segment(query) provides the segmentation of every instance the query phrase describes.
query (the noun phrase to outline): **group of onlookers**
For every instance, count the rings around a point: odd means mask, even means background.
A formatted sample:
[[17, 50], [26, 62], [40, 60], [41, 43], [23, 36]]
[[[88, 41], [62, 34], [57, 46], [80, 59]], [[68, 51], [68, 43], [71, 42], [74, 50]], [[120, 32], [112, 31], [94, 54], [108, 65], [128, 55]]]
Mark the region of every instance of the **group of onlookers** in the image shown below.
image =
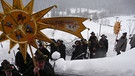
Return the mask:
[[[1, 62], [0, 72], [0, 76], [38, 76], [40, 73], [40, 76], [59, 76], [57, 75], [56, 75], [52, 66], [49, 62], [49, 60], [53, 60], [53, 58], [51, 56], [53, 52], [58, 51], [60, 54], [60, 58], [66, 59], [66, 47], [64, 43], [63, 44], [63, 40], [59, 40], [55, 41], [56, 40], [52, 39], [53, 43], [50, 44], [45, 46], [42, 42], [39, 42], [39, 47], [34, 54], [34, 58], [35, 62], [34, 63], [31, 57], [27, 52], [26, 56], [26, 60], [25, 61], [20, 50], [20, 48], [18, 48], [18, 51], [15, 56], [15, 66], [8, 61], [9, 60], [4, 59], [2, 63]], [[91, 58], [89, 59], [96, 58], [106, 57], [106, 55], [107, 51], [108, 53], [108, 40], [106, 35], [105, 37], [104, 33], [98, 41], [98, 39], [95, 35], [95, 33], [93, 32], [91, 32], [91, 35], [87, 42], [87, 40], [82, 38], [81, 40], [76, 40], [73, 46], [74, 50], [72, 53], [71, 60], [80, 59], [86, 59]], [[118, 39], [116, 39], [117, 44], [116, 45], [115, 50], [117, 53], [117, 55], [121, 54], [121, 51], [125, 52], [127, 44], [127, 34], [126, 32]], [[133, 36], [129, 39], [131, 39], [129, 43], [130, 43], [132, 49], [133, 48], [135, 47], [135, 34], [133, 34]], [[45, 47], [50, 46], [50, 51]]]
[[[49, 49], [51, 50], [50, 53], [43, 43], [39, 41], [39, 45], [38, 45], [39, 47], [34, 54], [34, 58], [31, 58], [31, 57], [28, 52], [26, 55], [26, 59], [24, 59], [22, 54], [20, 48], [17, 48], [18, 51], [15, 56], [15, 66], [17, 67], [15, 67], [8, 62], [10, 61], [4, 60], [3, 61], [1, 64], [2, 66], [0, 68], [0, 76], [57, 76], [57, 73], [56, 75], [52, 66], [49, 61], [51, 58], [52, 60], [51, 55], [54, 51], [58, 51], [61, 55], [62, 56], [60, 57], [65, 59], [65, 49], [66, 49], [65, 45], [64, 45], [62, 40], [58, 40], [54, 43], [52, 43], [48, 46], [52, 47]], [[33, 63], [33, 59], [35, 60]]]
[[[121, 54], [121, 51], [124, 52], [126, 51], [127, 43], [128, 42], [127, 39], [127, 32], [124, 32], [122, 36], [118, 39], [116, 39], [116, 43], [117, 41], [116, 45], [115, 50], [117, 53], [117, 55]], [[131, 49], [135, 47], [135, 34], [134, 34], [129, 38], [130, 40], [129, 42]]]
[[83, 39], [75, 41], [75, 45], [72, 46], [76, 49], [73, 51], [73, 53], [71, 59], [72, 60], [77, 59], [81, 59], [86, 58], [84, 59], [89, 58], [96, 58], [105, 57], [108, 50], [108, 43], [107, 36], [103, 35], [105, 34], [102, 35], [100, 40], [99, 41], [97, 37], [96, 37], [94, 32], [92, 32], [90, 37], [88, 41], [85, 39]]
[[[88, 42], [86, 39], [83, 39], [75, 41], [75, 45], [72, 46], [75, 48], [75, 49], [72, 54], [71, 60], [77, 59], [90, 58], [90, 59], [93, 58], [97, 58], [106, 57], [106, 53], [108, 52], [108, 41], [107, 36], [104, 35], [106, 34], [102, 34], [100, 39], [98, 41], [98, 38], [96, 37], [94, 32], [91, 32], [91, 35], [89, 39], [88, 38]], [[124, 52], [126, 51], [127, 43], [127, 32], [122, 33], [122, 36], [118, 39], [116, 39], [116, 42], [114, 50], [117, 52], [117, 55], [121, 54], [121, 51]], [[129, 38], [130, 40], [129, 45], [130, 43], [131, 48], [134, 48], [135, 46], [135, 34], [134, 34]], [[112, 46], [114, 46], [113, 44]]]

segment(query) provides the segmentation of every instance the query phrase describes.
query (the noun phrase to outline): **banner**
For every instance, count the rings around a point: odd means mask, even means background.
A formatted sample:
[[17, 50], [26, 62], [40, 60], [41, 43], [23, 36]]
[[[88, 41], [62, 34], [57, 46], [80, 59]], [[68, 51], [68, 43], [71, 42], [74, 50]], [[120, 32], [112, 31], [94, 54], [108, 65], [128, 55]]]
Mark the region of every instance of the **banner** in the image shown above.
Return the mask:
[[26, 5], [27, 6], [22, 9], [30, 14], [34, 13], [33, 12], [33, 8], [34, 0], [32, 0]]
[[0, 31], [3, 33], [0, 36], [0, 42], [7, 40], [10, 40], [10, 48], [9, 52], [10, 54], [10, 50], [17, 44], [19, 44], [20, 50], [24, 58], [25, 61], [26, 57], [27, 47], [28, 44], [36, 48], [38, 48], [37, 46], [36, 39], [43, 41], [52, 43], [51, 39], [48, 37], [43, 33], [40, 31], [43, 29], [49, 28], [59, 30], [66, 32], [67, 32], [76, 36], [82, 38], [81, 32], [86, 28], [83, 24], [82, 22], [86, 20], [86, 18], [72, 17], [64, 17], [46, 18], [41, 18], [50, 11], [53, 7], [57, 7], [58, 6], [54, 5], [45, 9], [42, 10], [33, 14], [33, 10], [34, 0], [31, 0], [24, 8], [22, 0], [13, 0], [13, 6], [12, 6], [7, 2], [4, 0], [0, 0], [2, 5], [3, 9], [4, 12], [0, 13]]
[[6, 40], [8, 40], [8, 39], [4, 33], [3, 32], [0, 36], [0, 42], [2, 42]]
[[[46, 28], [50, 28], [63, 31], [66, 32], [67, 32], [76, 36], [82, 38], [81, 32], [85, 29], [87, 28], [82, 24], [84, 23], [81, 23], [87, 19], [87, 18], [72, 17], [57, 17], [53, 18], [45, 18], [40, 20], [39, 22], [43, 23], [45, 24], [41, 26], [42, 25], [37, 25], [40, 26], [40, 29], [42, 26]], [[45, 27], [46, 26], [48, 27]]]
[[10, 4], [6, 2], [3, 0], [1, 0], [1, 3], [5, 14], [6, 14], [10, 11], [11, 11], [12, 8], [11, 8]]
[[22, 9], [23, 7], [22, 0], [13, 0], [13, 9]]
[[8, 53], [10, 54], [10, 51], [17, 43], [10, 40], [10, 49]]
[[42, 40], [40, 41], [50, 42], [51, 43], [52, 42], [50, 38], [49, 38], [44, 34], [42, 32], [38, 31], [35, 37], [37, 39]]
[[55, 5], [53, 6], [52, 6], [43, 10], [40, 11], [36, 13], [32, 14], [32, 16], [35, 20], [36, 21], [37, 21], [42, 18], [45, 14], [49, 12], [53, 7], [58, 7]]
[[117, 36], [121, 28], [121, 22], [116, 21], [115, 25], [114, 26], [114, 32]]
[[3, 16], [4, 18], [4, 14], [0, 13], [0, 21], [1, 23]]

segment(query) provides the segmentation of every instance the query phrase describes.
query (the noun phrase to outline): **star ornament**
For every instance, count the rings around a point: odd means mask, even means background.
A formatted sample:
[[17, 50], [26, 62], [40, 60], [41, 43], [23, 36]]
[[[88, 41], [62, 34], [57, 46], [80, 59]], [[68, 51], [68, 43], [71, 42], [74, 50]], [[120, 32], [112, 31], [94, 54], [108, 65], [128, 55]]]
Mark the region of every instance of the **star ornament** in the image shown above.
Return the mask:
[[24, 8], [22, 1], [23, 0], [13, 0], [13, 4], [12, 6], [7, 2], [5, 0], [1, 0], [2, 8], [3, 8], [3, 12], [0, 12], [0, 31], [3, 33], [0, 36], [0, 42], [2, 42], [6, 40], [10, 40], [10, 48], [9, 52], [16, 44], [19, 44], [20, 50], [24, 58], [25, 59], [26, 59], [26, 55], [27, 49], [28, 44], [36, 48], [38, 48], [37, 46], [36, 39], [37, 39], [48, 42], [52, 42], [45, 34], [40, 31], [43, 29], [44, 29], [48, 28], [60, 30], [70, 33], [79, 37], [82, 37], [80, 33], [80, 32], [84, 30], [85, 28], [82, 23], [87, 18], [80, 18], [68, 17], [70, 18], [65, 17], [47, 18], [42, 18], [45, 14], [49, 12], [52, 8], [56, 7], [58, 6], [54, 5], [52, 6], [35, 13], [33, 13], [33, 10], [34, 0], [31, 0]]

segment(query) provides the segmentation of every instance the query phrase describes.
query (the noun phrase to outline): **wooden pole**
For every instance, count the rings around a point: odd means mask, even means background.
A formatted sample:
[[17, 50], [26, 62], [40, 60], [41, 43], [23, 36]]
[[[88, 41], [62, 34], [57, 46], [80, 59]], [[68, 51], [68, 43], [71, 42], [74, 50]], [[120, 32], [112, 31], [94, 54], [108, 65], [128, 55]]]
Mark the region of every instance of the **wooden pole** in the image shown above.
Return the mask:
[[116, 41], [118, 37], [118, 35], [116, 35], [115, 44], [114, 42], [114, 47], [113, 51], [117, 51], [116, 50], [117, 41]]
[[101, 33], [101, 25], [100, 23], [99, 34], [98, 39], [100, 37]]
[[[34, 57], [31, 46], [30, 47], [30, 43], [29, 45], [30, 50], [32, 57], [32, 61], [33, 59], [34, 66], [36, 66], [36, 63]], [[38, 71], [38, 76], [40, 76], [40, 75]]]
[[87, 28], [87, 42], [89, 39], [89, 30], [91, 29]]

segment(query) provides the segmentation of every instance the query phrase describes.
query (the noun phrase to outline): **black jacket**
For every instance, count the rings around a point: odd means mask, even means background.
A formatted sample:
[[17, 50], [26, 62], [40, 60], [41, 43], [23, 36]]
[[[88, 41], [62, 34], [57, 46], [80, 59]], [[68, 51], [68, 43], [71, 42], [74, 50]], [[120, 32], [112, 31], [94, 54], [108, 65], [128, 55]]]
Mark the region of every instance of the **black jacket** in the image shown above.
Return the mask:
[[[12, 76], [22, 76], [17, 72], [12, 72]], [[1, 76], [6, 76], [5, 72], [3, 75], [0, 75]]]
[[[45, 65], [43, 70], [39, 70], [39, 72], [40, 76], [55, 76], [54, 72], [55, 71], [51, 69], [53, 68], [48, 67], [50, 66]], [[34, 65], [32, 65], [29, 67], [28, 68], [25, 72], [23, 76], [39, 76], [37, 74], [35, 75], [33, 71], [34, 67]]]
[[58, 46], [57, 49], [60, 54], [61, 54], [61, 58], [65, 59], [66, 55], [66, 46], [63, 44], [62, 44]]
[[15, 57], [15, 65], [19, 68], [19, 72], [22, 73], [27, 69], [27, 67], [33, 63], [31, 58], [29, 54], [27, 52], [26, 61], [28, 63], [24, 63], [24, 59], [21, 52], [19, 51], [18, 51]]
[[[50, 53], [45, 47], [41, 48], [43, 49], [39, 48], [39, 51], [43, 54], [48, 56], [46, 59], [46, 61], [49, 61], [50, 57]], [[37, 51], [38, 51], [38, 50], [37, 49]]]
[[75, 49], [72, 54], [71, 60], [78, 59], [82, 59], [82, 57], [80, 55], [83, 53], [81, 45], [77, 45], [79, 46], [75, 46]]

